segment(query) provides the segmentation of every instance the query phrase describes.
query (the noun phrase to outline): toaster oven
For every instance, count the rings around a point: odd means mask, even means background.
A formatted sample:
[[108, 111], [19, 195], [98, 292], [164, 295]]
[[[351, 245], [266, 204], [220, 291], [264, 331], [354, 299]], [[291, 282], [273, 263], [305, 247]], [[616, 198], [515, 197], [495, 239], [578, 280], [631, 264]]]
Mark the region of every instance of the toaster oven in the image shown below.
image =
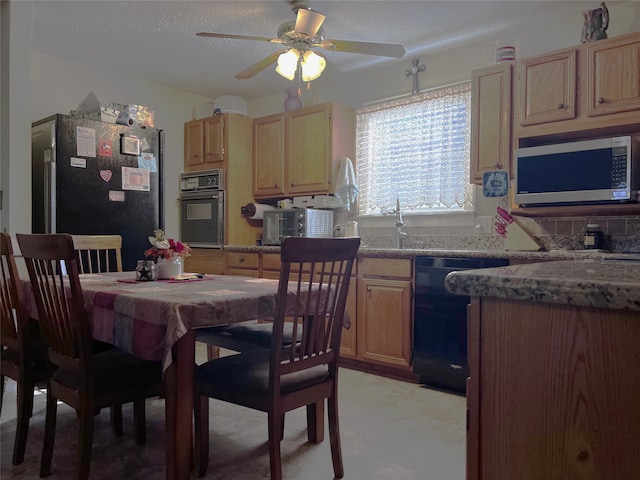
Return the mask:
[[328, 210], [309, 208], [295, 208], [291, 209], [280, 209], [265, 211], [263, 215], [263, 245], [279, 245], [283, 239], [290, 236], [307, 237], [333, 237], [334, 225], [334, 214], [333, 210]]

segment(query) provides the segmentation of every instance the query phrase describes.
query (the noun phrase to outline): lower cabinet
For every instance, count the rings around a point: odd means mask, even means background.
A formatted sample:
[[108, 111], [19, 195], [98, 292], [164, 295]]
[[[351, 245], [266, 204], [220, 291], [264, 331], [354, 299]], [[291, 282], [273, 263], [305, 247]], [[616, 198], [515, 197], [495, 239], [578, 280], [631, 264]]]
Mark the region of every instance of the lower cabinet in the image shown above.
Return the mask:
[[185, 258], [184, 271], [187, 272], [221, 275], [227, 274], [227, 251], [216, 249], [193, 248], [191, 256]]
[[406, 369], [411, 369], [411, 346], [413, 271], [413, 259], [369, 258], [359, 258], [357, 286], [357, 359], [384, 365]]
[[275, 279], [279, 279], [281, 264], [281, 258], [280, 253], [261, 253], [261, 277], [264, 278]]
[[[346, 310], [350, 326], [342, 331], [341, 354], [346, 366], [379, 373], [405, 376], [411, 373], [413, 266], [413, 258], [380, 258], [359, 256], [353, 267]], [[193, 249], [192, 255], [186, 259], [185, 271], [213, 274], [223, 274], [278, 279], [281, 265], [279, 252], [232, 252], [210, 249]]]
[[227, 255], [228, 275], [246, 276], [259, 278], [259, 253], [245, 253], [229, 252]]
[[356, 307], [357, 303], [357, 298], [356, 294], [357, 290], [357, 281], [355, 275], [351, 276], [349, 290], [347, 299], [346, 312], [347, 317], [344, 319], [349, 321], [349, 327], [344, 329], [342, 333], [340, 354], [342, 357], [355, 358], [357, 353], [356, 349], [357, 341], [356, 335], [357, 333], [357, 311]]
[[614, 310], [559, 304], [532, 302], [486, 297], [472, 297], [469, 312], [469, 357], [470, 375], [467, 385], [468, 424], [467, 429], [467, 480], [561, 480], [638, 479], [640, 472], [640, 416], [637, 409], [640, 404], [640, 323], [637, 311]]

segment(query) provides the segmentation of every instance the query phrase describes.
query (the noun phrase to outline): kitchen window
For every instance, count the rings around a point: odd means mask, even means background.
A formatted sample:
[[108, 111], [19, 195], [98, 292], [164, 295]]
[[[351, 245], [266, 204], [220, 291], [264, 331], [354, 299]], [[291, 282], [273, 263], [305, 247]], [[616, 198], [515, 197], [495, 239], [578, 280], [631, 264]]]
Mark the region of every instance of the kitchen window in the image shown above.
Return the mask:
[[469, 177], [470, 165], [470, 132], [471, 82], [457, 84], [433, 89], [415, 95], [364, 106], [357, 111], [356, 143], [357, 176], [359, 183], [359, 216], [371, 216], [385, 214], [394, 210], [398, 198], [403, 213], [441, 213], [473, 211], [472, 190]]

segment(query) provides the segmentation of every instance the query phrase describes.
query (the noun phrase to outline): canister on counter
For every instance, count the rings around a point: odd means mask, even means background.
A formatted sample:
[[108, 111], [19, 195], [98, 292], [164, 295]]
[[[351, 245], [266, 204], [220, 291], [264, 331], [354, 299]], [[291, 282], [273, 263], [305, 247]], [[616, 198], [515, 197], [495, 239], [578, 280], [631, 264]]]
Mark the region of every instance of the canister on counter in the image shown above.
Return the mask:
[[603, 247], [604, 236], [599, 224], [588, 224], [584, 236], [584, 241], [583, 245], [585, 249], [602, 249]]

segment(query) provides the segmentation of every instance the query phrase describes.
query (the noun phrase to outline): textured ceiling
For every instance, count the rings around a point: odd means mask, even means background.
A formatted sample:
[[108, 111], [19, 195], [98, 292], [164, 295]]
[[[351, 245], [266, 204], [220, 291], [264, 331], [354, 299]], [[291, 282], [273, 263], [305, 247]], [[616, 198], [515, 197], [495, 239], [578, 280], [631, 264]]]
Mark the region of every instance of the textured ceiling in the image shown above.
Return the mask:
[[[231, 94], [250, 99], [281, 91], [289, 82], [281, 77], [270, 67], [249, 80], [237, 80], [233, 76], [281, 47], [275, 44], [248, 40], [201, 38], [193, 34], [203, 31], [275, 38], [280, 23], [295, 18], [287, 0], [181, 1], [138, 0], [134, 1], [49, 1], [34, 1], [33, 50], [122, 73], [212, 98], [222, 94]], [[502, 30], [549, 15], [553, 11], [572, 4], [578, 11], [586, 2], [566, 1], [422, 1], [310, 0], [310, 7], [327, 15], [323, 25], [327, 39], [334, 39], [403, 44], [407, 53], [402, 63], [416, 55], [493, 37]], [[339, 79], [340, 73], [387, 62], [398, 62], [398, 59], [348, 53], [325, 52], [331, 66], [325, 73]]]

